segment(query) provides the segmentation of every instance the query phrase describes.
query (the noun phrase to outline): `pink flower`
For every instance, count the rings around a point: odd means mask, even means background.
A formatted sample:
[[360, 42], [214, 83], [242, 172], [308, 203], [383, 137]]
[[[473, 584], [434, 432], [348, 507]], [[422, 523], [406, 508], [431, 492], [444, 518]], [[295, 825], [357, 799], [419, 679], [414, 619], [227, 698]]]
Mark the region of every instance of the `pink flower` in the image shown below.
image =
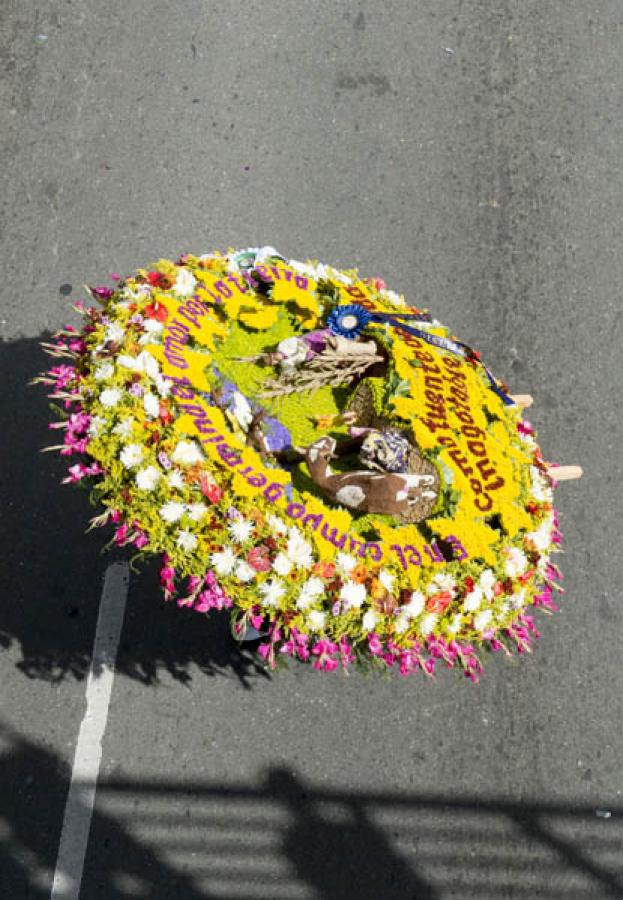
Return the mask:
[[376, 656], [380, 655], [383, 651], [383, 647], [379, 637], [376, 633], [370, 633], [368, 636], [368, 647], [369, 651], [372, 655]]

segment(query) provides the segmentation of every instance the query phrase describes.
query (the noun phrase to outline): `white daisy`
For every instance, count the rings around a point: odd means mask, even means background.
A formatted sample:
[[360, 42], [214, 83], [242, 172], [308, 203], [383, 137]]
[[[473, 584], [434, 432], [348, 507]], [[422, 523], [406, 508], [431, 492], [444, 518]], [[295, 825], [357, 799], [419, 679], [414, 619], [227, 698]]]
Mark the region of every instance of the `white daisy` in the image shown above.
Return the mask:
[[279, 553], [275, 558], [272, 564], [274, 571], [278, 574], [285, 577], [289, 574], [293, 566], [291, 559], [284, 553]]
[[505, 549], [507, 558], [505, 564], [505, 571], [508, 576], [512, 577], [516, 577], [524, 573], [528, 565], [528, 560], [525, 554], [518, 548], [513, 547]]
[[101, 404], [106, 407], [111, 408], [117, 405], [121, 398], [122, 394], [121, 390], [114, 388], [110, 388], [105, 390], [100, 394], [99, 399]]
[[395, 580], [395, 575], [387, 570], [381, 569], [378, 576], [380, 582], [387, 591], [392, 592]]
[[342, 574], [348, 574], [354, 569], [357, 564], [356, 558], [349, 554], [340, 551], [337, 555], [335, 560], [338, 571]]
[[291, 527], [289, 531], [289, 537], [286, 551], [288, 556], [294, 564], [302, 568], [310, 568], [313, 563], [313, 557], [312, 546], [304, 537], [300, 530], [295, 527]]
[[175, 489], [183, 489], [185, 484], [183, 476], [180, 470], [177, 469], [170, 472], [166, 478], [166, 480], [169, 486]]
[[479, 586], [475, 586], [473, 590], [466, 595], [463, 605], [463, 609], [467, 612], [475, 612], [482, 604], [484, 597], [483, 591]]
[[346, 581], [343, 585], [340, 592], [339, 598], [342, 602], [346, 611], [352, 608], [360, 608], [366, 596], [366, 590], [365, 585], [350, 581]]
[[235, 553], [232, 548], [228, 546], [217, 552], [211, 554], [210, 561], [215, 570], [218, 575], [225, 576], [231, 574], [237, 562], [237, 558]]
[[552, 541], [553, 520], [549, 519], [542, 523], [536, 531], [527, 534], [526, 537], [531, 540], [537, 549], [541, 551], [546, 550], [550, 545]]
[[399, 608], [400, 614], [405, 616], [410, 619], [415, 618], [421, 614], [424, 609], [426, 599], [423, 593], [417, 591], [413, 591], [408, 602]]
[[159, 516], [167, 523], [173, 523], [178, 521], [184, 513], [186, 508], [184, 503], [174, 501], [169, 501], [159, 508]]
[[233, 540], [237, 543], [244, 544], [249, 540], [253, 532], [254, 526], [251, 521], [243, 519], [238, 519], [228, 523], [228, 530]]
[[364, 631], [372, 631], [374, 628], [378, 620], [378, 614], [372, 610], [367, 610], [362, 619], [362, 627]]
[[166, 377], [159, 373], [154, 379], [155, 384], [158, 391], [161, 397], [166, 398], [170, 394], [172, 387], [172, 382]]
[[326, 613], [318, 610], [311, 610], [307, 618], [308, 627], [312, 631], [316, 632], [324, 629], [326, 622]]
[[204, 459], [204, 455], [198, 444], [194, 441], [187, 441], [181, 440], [178, 443], [171, 457], [174, 462], [184, 465], [193, 465], [200, 462]]
[[268, 580], [259, 585], [259, 593], [263, 596], [265, 605], [273, 607], [277, 606], [279, 600], [285, 593], [285, 588], [282, 581], [278, 578], [274, 578], [269, 581]]
[[451, 622], [448, 626], [449, 633], [456, 634], [460, 630], [462, 623], [462, 617], [460, 613], [456, 613]]
[[114, 434], [118, 435], [122, 440], [126, 440], [132, 436], [134, 421], [130, 418], [125, 418], [120, 421], [112, 430]]
[[311, 577], [303, 584], [296, 603], [297, 608], [301, 610], [305, 609], [315, 602], [324, 592], [325, 588], [323, 581], [316, 577]]
[[137, 466], [142, 462], [144, 455], [144, 448], [139, 444], [127, 444], [122, 450], [120, 454], [120, 460], [124, 467], [129, 469]]
[[100, 433], [102, 428], [105, 424], [106, 421], [104, 417], [98, 416], [93, 416], [89, 424], [88, 431], [88, 435], [91, 437], [97, 437]]
[[153, 419], [158, 417], [159, 413], [159, 401], [157, 397], [150, 392], [145, 392], [143, 399], [143, 405], [147, 416]]
[[105, 334], [105, 341], [118, 343], [124, 340], [125, 336], [125, 330], [122, 326], [115, 322], [113, 322], [106, 327]]
[[187, 513], [190, 519], [198, 523], [208, 512], [208, 508], [206, 504], [202, 502], [196, 502], [188, 505], [187, 509]]
[[197, 536], [186, 530], [181, 530], [177, 536], [176, 543], [179, 548], [186, 552], [191, 552], [196, 548], [198, 541]]
[[485, 630], [487, 626], [490, 622], [492, 618], [492, 611], [488, 609], [483, 610], [474, 617], [474, 627], [477, 631], [481, 631]]
[[246, 583], [252, 581], [256, 575], [256, 570], [245, 561], [240, 561], [235, 570], [235, 574], [239, 581]]
[[96, 381], [103, 381], [108, 380], [114, 376], [114, 365], [109, 360], [100, 364], [93, 372], [93, 376]]
[[137, 472], [136, 479], [136, 484], [139, 489], [149, 491], [153, 490], [160, 479], [161, 475], [160, 471], [153, 466], [149, 466]]
[[277, 516], [271, 514], [267, 518], [267, 523], [270, 529], [275, 533], [281, 535], [285, 535], [287, 532], [287, 526], [283, 520]]
[[493, 590], [497, 579], [494, 572], [490, 569], [486, 569], [481, 574], [479, 578], [478, 584], [487, 600], [491, 600], [495, 594]]
[[189, 269], [183, 267], [179, 267], [176, 281], [173, 287], [176, 293], [181, 296], [188, 296], [192, 294], [196, 285], [196, 280], [192, 273]]
[[422, 620], [420, 626], [420, 631], [422, 635], [426, 636], [432, 632], [437, 622], [437, 615], [434, 613], [428, 613]]

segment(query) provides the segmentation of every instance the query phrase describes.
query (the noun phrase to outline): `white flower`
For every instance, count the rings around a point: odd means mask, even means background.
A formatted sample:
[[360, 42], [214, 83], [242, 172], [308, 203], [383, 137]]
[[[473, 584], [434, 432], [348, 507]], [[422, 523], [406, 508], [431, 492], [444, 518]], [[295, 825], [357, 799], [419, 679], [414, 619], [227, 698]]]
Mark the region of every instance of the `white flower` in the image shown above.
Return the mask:
[[133, 468], [140, 464], [144, 456], [144, 448], [139, 444], [127, 444], [120, 453], [120, 460], [126, 469]]
[[126, 440], [132, 436], [134, 421], [130, 418], [126, 418], [122, 420], [112, 429], [113, 433], [119, 436], [124, 440]]
[[188, 505], [187, 510], [188, 515], [190, 519], [196, 522], [200, 521], [206, 514], [208, 510], [208, 508], [206, 504], [202, 502], [196, 502]]
[[161, 397], [166, 398], [170, 394], [172, 386], [172, 382], [166, 377], [159, 373], [154, 379], [155, 384], [158, 391]]
[[434, 613], [428, 613], [422, 620], [420, 626], [420, 630], [422, 635], [426, 636], [431, 633], [435, 626], [437, 622], [437, 615]]
[[235, 572], [236, 577], [243, 583], [250, 582], [255, 578], [256, 572], [246, 561], [240, 561], [237, 566]]
[[169, 486], [175, 489], [183, 489], [185, 484], [183, 476], [180, 470], [173, 470], [167, 475], [166, 480]]
[[103, 381], [108, 380], [113, 377], [114, 369], [113, 362], [107, 361], [100, 364], [93, 372], [93, 376], [96, 381]]
[[248, 541], [252, 535], [254, 526], [251, 521], [243, 519], [238, 519], [228, 523], [227, 527], [232, 538], [236, 543], [242, 544]]
[[456, 634], [460, 630], [462, 623], [462, 617], [460, 613], [456, 613], [448, 627], [449, 633]]
[[275, 558], [272, 564], [273, 570], [282, 576], [287, 576], [291, 571], [293, 564], [289, 557], [284, 553], [279, 553]]
[[479, 578], [478, 584], [487, 600], [491, 600], [494, 595], [493, 589], [497, 579], [494, 572], [490, 569], [486, 569], [481, 574]]
[[204, 455], [198, 444], [194, 441], [188, 441], [180, 440], [172, 454], [171, 459], [175, 462], [184, 465], [193, 465], [200, 462], [204, 459]]
[[426, 599], [423, 593], [414, 591], [411, 596], [409, 602], [400, 608], [400, 614], [403, 615], [409, 619], [414, 618], [420, 615], [424, 608]]
[[394, 624], [395, 631], [398, 633], [403, 633], [409, 627], [410, 623], [410, 617], [401, 612], [396, 618]]
[[164, 325], [155, 319], [147, 318], [143, 323], [144, 332], [139, 339], [139, 344], [143, 345], [153, 343], [159, 343], [164, 326]]
[[224, 547], [221, 551], [212, 553], [210, 559], [211, 563], [217, 574], [223, 576], [231, 574], [237, 562], [237, 558], [232, 548], [230, 547]]
[[348, 574], [354, 569], [357, 563], [356, 558], [349, 554], [340, 551], [337, 555], [335, 560], [338, 571], [343, 574]]
[[196, 280], [191, 271], [187, 268], [179, 267], [176, 281], [174, 285], [174, 289], [177, 294], [181, 296], [188, 296], [192, 294], [195, 288]]
[[390, 593], [393, 589], [395, 579], [395, 575], [387, 570], [381, 569], [378, 576], [380, 582], [385, 589]]
[[366, 590], [365, 585], [350, 581], [346, 581], [343, 585], [340, 592], [339, 598], [343, 603], [345, 610], [348, 610], [354, 607], [360, 608], [366, 596]]
[[505, 564], [505, 571], [508, 576], [513, 577], [521, 575], [526, 569], [528, 564], [528, 560], [525, 554], [519, 549], [515, 547], [507, 548], [506, 549], [507, 558]]
[[100, 433], [102, 428], [106, 421], [104, 417], [98, 416], [93, 416], [90, 422], [88, 429], [88, 435], [91, 437], [97, 437]]
[[381, 293], [383, 299], [388, 301], [391, 304], [395, 306], [403, 306], [405, 305], [403, 297], [395, 292], [391, 290], [386, 290], [384, 289]]
[[313, 563], [313, 559], [312, 546], [304, 537], [298, 528], [292, 527], [289, 531], [289, 537], [286, 551], [288, 556], [292, 561], [296, 565], [303, 568], [310, 568]]
[[161, 476], [161, 474], [159, 470], [153, 466], [149, 466], [137, 472], [136, 479], [137, 487], [142, 490], [150, 491], [154, 489], [158, 482]]
[[278, 364], [285, 368], [291, 368], [306, 360], [309, 348], [305, 342], [296, 336], [292, 336], [281, 341], [278, 345], [278, 351], [283, 357]]
[[246, 432], [250, 425], [253, 418], [253, 412], [249, 403], [244, 395], [237, 391], [231, 397], [228, 407], [229, 411], [237, 421], [241, 429]]
[[113, 322], [106, 327], [105, 334], [105, 341], [118, 343], [124, 340], [125, 334], [125, 330], [122, 326], [115, 322]]
[[475, 586], [472, 591], [467, 594], [463, 604], [463, 609], [467, 612], [475, 612], [482, 604], [484, 597], [483, 591], [481, 587]]
[[273, 607], [277, 606], [279, 599], [285, 594], [285, 588], [282, 581], [278, 578], [274, 578], [269, 581], [268, 580], [259, 585], [259, 593], [263, 596], [265, 605]]
[[146, 392], [143, 397], [143, 404], [146, 414], [151, 418], [157, 418], [159, 414], [159, 401], [157, 397], [150, 392]]
[[445, 574], [439, 573], [433, 578], [428, 587], [428, 594], [434, 594], [440, 592], [450, 592], [454, 598], [456, 591], [456, 583], [453, 577], [449, 574]]
[[100, 395], [99, 398], [101, 404], [106, 407], [111, 408], [117, 405], [121, 399], [122, 393], [119, 389], [115, 388], [105, 389]]
[[525, 605], [525, 589], [521, 589], [510, 597], [510, 607], [516, 610], [519, 609]]
[[315, 600], [323, 594], [325, 589], [323, 581], [316, 577], [311, 577], [303, 584], [296, 603], [298, 609], [303, 610], [315, 602]]
[[169, 501], [162, 506], [159, 511], [160, 517], [166, 522], [173, 523], [179, 520], [185, 511], [185, 506], [183, 503], [175, 501]]
[[179, 548], [186, 552], [191, 552], [196, 548], [198, 541], [197, 536], [186, 530], [181, 530], [177, 536], [176, 543]]
[[492, 618], [492, 612], [490, 609], [486, 609], [478, 613], [474, 618], [474, 628], [478, 631], [483, 631], [487, 626]]
[[277, 516], [271, 514], [267, 518], [267, 522], [271, 530], [275, 533], [281, 535], [285, 535], [287, 532], [287, 527], [285, 523], [282, 519]]
[[553, 523], [550, 518], [542, 523], [536, 531], [527, 534], [526, 537], [532, 541], [532, 542], [538, 550], [543, 551], [547, 549], [552, 542], [552, 535]]
[[311, 631], [321, 631], [325, 627], [326, 619], [326, 613], [318, 610], [311, 610], [307, 619], [308, 626]]
[[364, 631], [372, 631], [376, 624], [378, 620], [378, 615], [372, 610], [368, 610], [364, 615], [362, 619], [362, 627]]

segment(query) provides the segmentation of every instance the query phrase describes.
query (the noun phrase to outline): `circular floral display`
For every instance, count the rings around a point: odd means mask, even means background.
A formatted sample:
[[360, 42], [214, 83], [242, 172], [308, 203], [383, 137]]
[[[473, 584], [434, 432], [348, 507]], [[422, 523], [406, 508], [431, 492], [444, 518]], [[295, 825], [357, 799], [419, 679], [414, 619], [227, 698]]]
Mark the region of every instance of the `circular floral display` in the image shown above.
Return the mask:
[[64, 429], [60, 454], [82, 458], [70, 466], [65, 482], [86, 482], [105, 511], [92, 524], [115, 523], [114, 543], [133, 546], [139, 555], [161, 554], [164, 596], [199, 612], [228, 608], [238, 637], [260, 632], [259, 652], [270, 666], [290, 655], [326, 671], [360, 662], [432, 674], [438, 662], [462, 668], [473, 681], [479, 676], [483, 649], [526, 652], [537, 634], [530, 608], [556, 609], [551, 597], [561, 574], [549, 557], [560, 540], [552, 498], [553, 481], [540, 455], [531, 425], [476, 353], [424, 310], [411, 307], [378, 279], [361, 279], [356, 270], [340, 271], [320, 263], [285, 260], [272, 247], [163, 260], [107, 287], [91, 288], [97, 307], [78, 305], [86, 320], [81, 332], [66, 327], [46, 349], [63, 359], [43, 377], [64, 415], [50, 427]]

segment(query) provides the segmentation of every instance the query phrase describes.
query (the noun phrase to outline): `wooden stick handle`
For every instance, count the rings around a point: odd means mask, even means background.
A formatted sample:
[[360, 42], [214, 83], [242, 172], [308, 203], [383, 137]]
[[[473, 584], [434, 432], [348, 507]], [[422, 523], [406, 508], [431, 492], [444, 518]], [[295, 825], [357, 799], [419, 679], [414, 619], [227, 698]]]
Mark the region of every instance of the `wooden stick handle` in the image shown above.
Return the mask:
[[527, 408], [533, 405], [533, 399], [532, 395], [526, 394], [521, 394], [519, 395], [509, 395], [511, 400], [515, 403], [515, 405], [521, 408]]
[[570, 465], [566, 466], [548, 466], [547, 472], [554, 480], [558, 481], [579, 479], [582, 475], [583, 471], [581, 467], [576, 465]]

